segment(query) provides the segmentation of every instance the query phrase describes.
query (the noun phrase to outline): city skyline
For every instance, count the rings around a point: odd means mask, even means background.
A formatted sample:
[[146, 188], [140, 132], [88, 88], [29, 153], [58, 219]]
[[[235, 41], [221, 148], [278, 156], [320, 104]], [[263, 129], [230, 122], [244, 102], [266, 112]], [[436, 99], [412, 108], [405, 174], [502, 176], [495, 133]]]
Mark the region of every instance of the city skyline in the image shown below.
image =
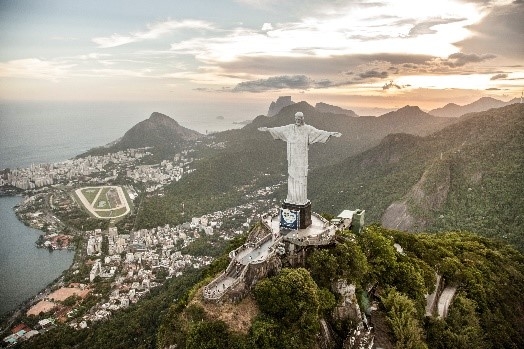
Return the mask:
[[1, 41], [3, 49], [0, 53], [0, 101], [112, 101], [169, 102], [183, 110], [193, 108], [201, 114], [225, 115], [234, 111], [253, 116], [267, 112], [268, 102], [282, 95], [291, 95], [294, 101], [325, 102], [348, 108], [398, 108], [407, 104], [416, 105], [427, 110], [452, 102], [465, 104], [486, 96], [507, 100], [521, 96], [524, 78], [524, 27], [521, 23], [524, 13], [524, 1], [447, 0], [440, 2], [418, 1], [292, 1], [278, 2], [274, 0], [201, 1], [196, 3], [125, 1], [76, 3], [60, 0], [34, 2], [7, 0], [0, 3]]

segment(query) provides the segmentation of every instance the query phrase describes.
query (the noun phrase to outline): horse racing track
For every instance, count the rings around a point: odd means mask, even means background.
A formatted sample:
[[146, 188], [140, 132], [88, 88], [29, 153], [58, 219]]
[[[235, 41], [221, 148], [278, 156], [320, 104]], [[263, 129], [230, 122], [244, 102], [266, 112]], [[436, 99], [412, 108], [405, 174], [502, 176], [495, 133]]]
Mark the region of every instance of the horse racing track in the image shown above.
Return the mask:
[[122, 187], [118, 186], [104, 186], [100, 187], [88, 187], [77, 189], [75, 192], [81, 203], [89, 212], [97, 218], [104, 219], [113, 219], [122, 217], [130, 212], [130, 207]]

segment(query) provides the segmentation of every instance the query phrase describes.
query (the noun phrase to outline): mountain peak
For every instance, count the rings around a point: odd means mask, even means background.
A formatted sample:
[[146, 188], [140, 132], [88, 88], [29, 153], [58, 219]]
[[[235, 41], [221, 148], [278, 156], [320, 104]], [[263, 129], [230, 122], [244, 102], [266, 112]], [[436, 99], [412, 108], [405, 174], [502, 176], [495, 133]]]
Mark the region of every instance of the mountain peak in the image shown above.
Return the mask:
[[485, 111], [494, 108], [499, 108], [508, 105], [512, 104], [514, 102], [504, 102], [491, 97], [483, 97], [471, 103], [461, 106], [454, 103], [448, 103], [443, 107], [432, 110], [428, 112], [432, 115], [444, 117], [458, 117], [468, 113]]
[[293, 104], [296, 103], [291, 100], [291, 96], [279, 96], [276, 102], [271, 102], [267, 115], [269, 117], [271, 117], [277, 115], [283, 108]]
[[481, 102], [493, 102], [497, 103], [498, 102], [502, 102], [492, 97], [481, 97], [480, 99], [475, 102], [472, 103]]
[[166, 115], [158, 112], [153, 112], [149, 118], [148, 120], [152, 122], [164, 124], [169, 123], [173, 125], [179, 125], [177, 121]]
[[407, 105], [395, 111], [390, 112], [382, 115], [379, 117], [399, 117], [403, 118], [410, 117], [423, 117], [430, 116], [430, 115], [421, 110], [418, 106], [413, 106]]
[[117, 144], [118, 148], [135, 148], [151, 146], [161, 146], [172, 145], [178, 142], [183, 141], [194, 140], [202, 137], [202, 134], [179, 125], [179, 123], [167, 115], [157, 112], [153, 112], [149, 118], [140, 122], [127, 131]]
[[422, 110], [417, 106], [413, 106], [407, 105], [403, 107], [397, 110], [397, 111], [401, 111], [406, 112], [406, 111], [417, 112], [422, 112]]

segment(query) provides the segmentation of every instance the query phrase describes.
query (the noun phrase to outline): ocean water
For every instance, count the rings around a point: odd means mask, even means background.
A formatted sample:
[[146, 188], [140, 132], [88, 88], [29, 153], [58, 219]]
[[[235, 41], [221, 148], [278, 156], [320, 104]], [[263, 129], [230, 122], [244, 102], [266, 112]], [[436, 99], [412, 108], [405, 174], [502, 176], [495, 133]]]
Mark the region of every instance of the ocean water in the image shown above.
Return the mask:
[[[0, 103], [0, 169], [28, 167], [32, 164], [59, 162], [73, 157], [94, 147], [104, 145], [119, 138], [135, 124], [148, 118], [154, 110], [170, 116], [182, 125], [202, 133], [219, 131], [241, 127], [232, 120], [219, 120], [215, 116], [199, 117], [188, 114], [177, 118], [172, 106], [168, 104], [148, 103], [38, 103], [34, 102]], [[15, 308], [18, 304], [35, 295], [71, 265], [75, 253], [66, 251], [55, 251], [51, 253], [44, 249], [36, 249], [35, 242], [41, 232], [27, 227], [18, 221], [12, 208], [22, 199], [18, 197], [0, 197], [0, 315]]]
[[94, 147], [105, 145], [123, 136], [126, 131], [139, 122], [148, 118], [155, 111], [163, 113], [171, 117], [184, 126], [202, 133], [222, 131], [240, 127], [233, 119], [218, 120], [216, 116], [178, 115], [173, 106], [165, 103], [123, 103], [109, 102], [101, 103], [27, 102], [5, 103], [0, 103], [0, 169], [20, 167], [28, 167], [32, 164], [58, 162], [71, 158]]

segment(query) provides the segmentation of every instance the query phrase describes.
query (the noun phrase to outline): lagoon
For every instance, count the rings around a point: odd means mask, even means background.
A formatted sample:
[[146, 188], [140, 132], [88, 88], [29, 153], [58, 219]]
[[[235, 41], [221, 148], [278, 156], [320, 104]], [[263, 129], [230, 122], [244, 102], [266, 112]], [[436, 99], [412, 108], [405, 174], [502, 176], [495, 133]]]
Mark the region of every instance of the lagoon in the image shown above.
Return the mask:
[[60, 250], [50, 252], [46, 249], [37, 248], [35, 244], [38, 237], [42, 232], [26, 226], [17, 219], [13, 207], [21, 201], [22, 197], [0, 197], [0, 316], [14, 309], [21, 303], [37, 294], [71, 265], [74, 255], [74, 251]]

